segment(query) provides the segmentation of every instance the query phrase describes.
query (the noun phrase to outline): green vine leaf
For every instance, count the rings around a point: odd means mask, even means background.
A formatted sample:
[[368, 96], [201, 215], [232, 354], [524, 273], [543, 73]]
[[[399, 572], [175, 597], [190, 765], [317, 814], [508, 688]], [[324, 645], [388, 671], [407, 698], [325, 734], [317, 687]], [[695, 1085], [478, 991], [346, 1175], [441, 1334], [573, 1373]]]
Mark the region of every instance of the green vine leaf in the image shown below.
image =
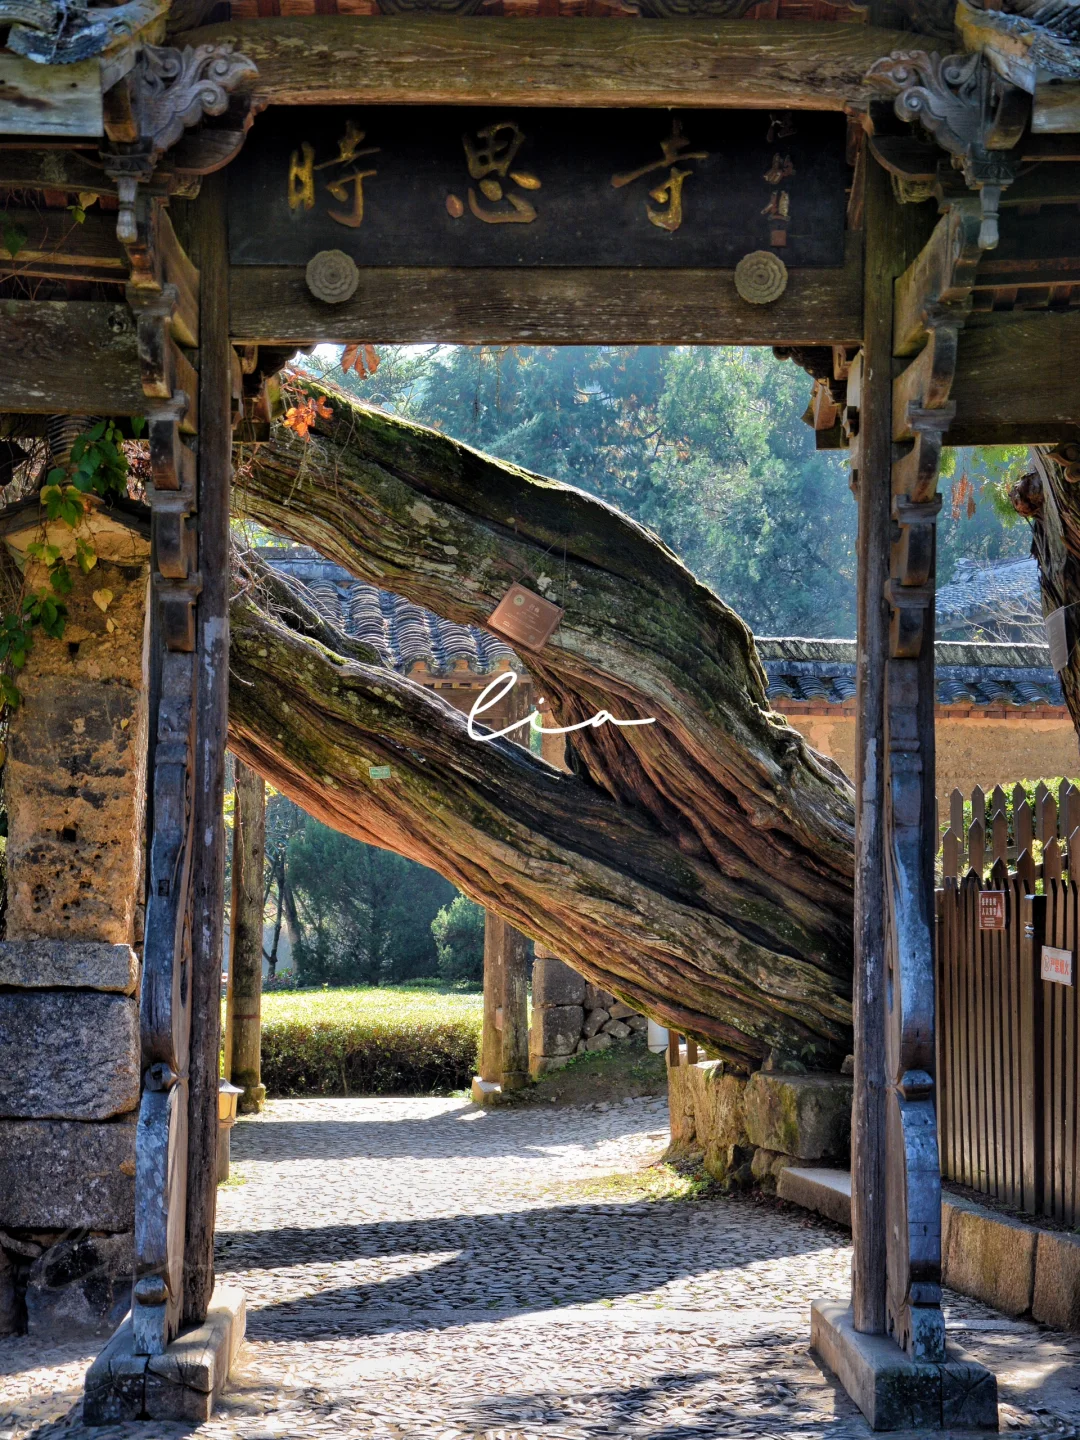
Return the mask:
[[28, 237], [27, 233], [14, 223], [5, 220], [0, 235], [2, 235], [4, 248], [7, 252], [10, 259], [14, 260], [27, 243]]
[[96, 565], [98, 558], [97, 553], [87, 541], [81, 537], [76, 540], [76, 562], [80, 571], [84, 576], [89, 574]]

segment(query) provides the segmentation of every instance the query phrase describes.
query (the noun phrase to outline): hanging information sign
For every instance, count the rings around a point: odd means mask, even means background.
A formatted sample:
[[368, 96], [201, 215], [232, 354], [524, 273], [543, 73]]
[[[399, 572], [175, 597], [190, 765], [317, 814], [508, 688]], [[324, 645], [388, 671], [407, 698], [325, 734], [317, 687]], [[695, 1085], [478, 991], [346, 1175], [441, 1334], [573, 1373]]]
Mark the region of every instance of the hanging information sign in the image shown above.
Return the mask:
[[1043, 945], [1041, 953], [1041, 978], [1045, 981], [1072, 986], [1073, 982], [1073, 956], [1071, 950]]

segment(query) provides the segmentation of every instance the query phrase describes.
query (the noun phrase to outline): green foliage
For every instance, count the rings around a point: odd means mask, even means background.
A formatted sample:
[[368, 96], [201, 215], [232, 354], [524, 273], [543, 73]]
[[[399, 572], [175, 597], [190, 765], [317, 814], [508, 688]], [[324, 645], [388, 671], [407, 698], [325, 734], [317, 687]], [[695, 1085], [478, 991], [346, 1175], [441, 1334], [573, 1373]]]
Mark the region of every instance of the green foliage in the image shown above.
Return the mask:
[[262, 1078], [272, 1095], [425, 1094], [442, 1093], [467, 1086], [474, 1072], [482, 1022], [482, 995], [439, 994], [427, 989], [381, 987], [377, 989], [340, 989], [268, 994], [263, 999]]
[[441, 908], [430, 924], [438, 954], [438, 971], [441, 978], [448, 983], [463, 982], [483, 982], [484, 909], [459, 892], [450, 904]]
[[309, 818], [287, 840], [287, 882], [292, 888], [303, 932], [295, 954], [301, 983], [387, 983], [435, 973], [437, 957], [430, 924], [441, 906], [455, 893], [452, 885], [430, 870], [395, 854], [350, 839]]
[[14, 260], [27, 243], [28, 235], [20, 226], [5, 218], [0, 229], [0, 237], [10, 259]]
[[[91, 494], [104, 498], [126, 495], [128, 468], [120, 431], [112, 420], [101, 420], [74, 440], [67, 463], [50, 469], [38, 496], [48, 521], [76, 530], [86, 516], [86, 496]], [[0, 615], [0, 704], [13, 710], [22, 699], [13, 673], [22, 669], [32, 648], [36, 626], [51, 638], [63, 638], [68, 613], [62, 599], [72, 591], [73, 578], [61, 548], [42, 539], [26, 546], [27, 556], [46, 570], [46, 586], [22, 596], [18, 612]], [[78, 535], [75, 540], [75, 561], [82, 575], [90, 574], [98, 559], [90, 540]], [[140, 435], [145, 422], [141, 418], [131, 421], [134, 434]]]
[[[845, 452], [817, 452], [813, 431], [801, 421], [812, 383], [801, 369], [766, 350], [711, 347], [379, 347], [380, 365], [375, 376], [341, 375], [335, 350], [323, 349], [308, 363], [365, 401], [439, 429], [478, 448], [596, 494], [653, 529], [760, 634], [853, 635], [855, 518]], [[939, 533], [940, 572], [947, 579], [960, 557], [991, 560], [1025, 552], [1028, 529], [1017, 524], [1006, 495], [1023, 461], [1023, 451], [1001, 450], [946, 452], [945, 477], [967, 477], [959, 505], [947, 493]], [[967, 484], [974, 488], [977, 504], [969, 515]]]

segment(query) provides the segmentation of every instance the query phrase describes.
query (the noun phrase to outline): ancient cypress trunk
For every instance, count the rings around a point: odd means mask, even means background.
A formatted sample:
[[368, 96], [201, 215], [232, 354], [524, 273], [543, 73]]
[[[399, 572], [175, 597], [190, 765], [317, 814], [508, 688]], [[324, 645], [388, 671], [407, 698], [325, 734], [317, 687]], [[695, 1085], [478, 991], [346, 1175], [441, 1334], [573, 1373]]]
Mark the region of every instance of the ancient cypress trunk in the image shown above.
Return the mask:
[[604, 794], [584, 777], [563, 774], [508, 740], [483, 745], [468, 739], [465, 718], [439, 697], [378, 664], [353, 658], [363, 650], [343, 637], [333, 649], [268, 614], [250, 591], [234, 599], [232, 613], [230, 747], [297, 803], [334, 828], [434, 867], [478, 901], [561, 955], [609, 991], [714, 1045], [746, 1069], [775, 1051], [821, 1065], [837, 1059], [848, 1041], [850, 976], [840, 951], [825, 956], [830, 964], [742, 933], [742, 890], [704, 857], [687, 853], [648, 816]]
[[[830, 1063], [848, 1044], [851, 962], [852, 796], [848, 782], [768, 708], [763, 673], [746, 626], [651, 534], [585, 493], [501, 463], [431, 432], [329, 395], [334, 415], [307, 444], [281, 429], [243, 458], [237, 497], [246, 514], [454, 621], [483, 625], [510, 584], [518, 579], [566, 609], [561, 625], [542, 652], [526, 655], [554, 723], [573, 725], [604, 709], [621, 718], [656, 717], [653, 726], [580, 730], [571, 737], [576, 776], [560, 776], [516, 747], [480, 745], [436, 698], [371, 664], [348, 642], [312, 615], [274, 622], [250, 594], [234, 606], [234, 748], [283, 789], [337, 827], [419, 858], [621, 997], [753, 1066], [774, 1049], [814, 1064]], [[370, 780], [368, 767], [389, 762], [395, 781]]]

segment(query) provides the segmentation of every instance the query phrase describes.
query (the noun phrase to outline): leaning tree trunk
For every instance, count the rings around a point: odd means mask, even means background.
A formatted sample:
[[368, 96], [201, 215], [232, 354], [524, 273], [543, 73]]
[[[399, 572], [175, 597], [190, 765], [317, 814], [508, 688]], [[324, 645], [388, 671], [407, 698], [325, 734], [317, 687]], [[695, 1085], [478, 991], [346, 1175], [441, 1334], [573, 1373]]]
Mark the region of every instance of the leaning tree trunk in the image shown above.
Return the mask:
[[[472, 742], [461, 717], [430, 693], [387, 670], [264, 577], [235, 603], [231, 743], [268, 779], [336, 828], [423, 861], [629, 1002], [717, 1047], [745, 1069], [775, 1052], [816, 1066], [834, 1062], [848, 1043], [851, 971], [852, 802], [849, 782], [767, 706], [763, 674], [748, 629], [651, 534], [594, 498], [330, 394], [334, 414], [306, 444], [281, 427], [243, 458], [235, 493], [246, 514], [297, 541], [312, 545], [359, 577], [398, 592], [457, 622], [483, 625], [510, 583], [521, 579], [566, 609], [562, 624], [543, 651], [525, 656], [557, 724], [574, 724], [605, 708], [620, 718], [657, 717], [654, 726], [579, 730], [572, 737], [575, 776], [563, 776], [512, 745]], [[372, 779], [370, 769], [387, 764], [392, 780]]]
[[[1032, 552], [1038, 564], [1044, 616], [1066, 606], [1080, 606], [1080, 446], [1072, 445], [1056, 450], [1038, 446], [1031, 451], [1034, 469], [1023, 477], [1011, 493], [1017, 511], [1031, 522], [1033, 534]], [[1078, 735], [1080, 731], [1080, 643], [1071, 644], [1067, 666], [1060, 676], [1064, 697]], [[1080, 608], [1069, 612], [1068, 635], [1080, 638]]]

